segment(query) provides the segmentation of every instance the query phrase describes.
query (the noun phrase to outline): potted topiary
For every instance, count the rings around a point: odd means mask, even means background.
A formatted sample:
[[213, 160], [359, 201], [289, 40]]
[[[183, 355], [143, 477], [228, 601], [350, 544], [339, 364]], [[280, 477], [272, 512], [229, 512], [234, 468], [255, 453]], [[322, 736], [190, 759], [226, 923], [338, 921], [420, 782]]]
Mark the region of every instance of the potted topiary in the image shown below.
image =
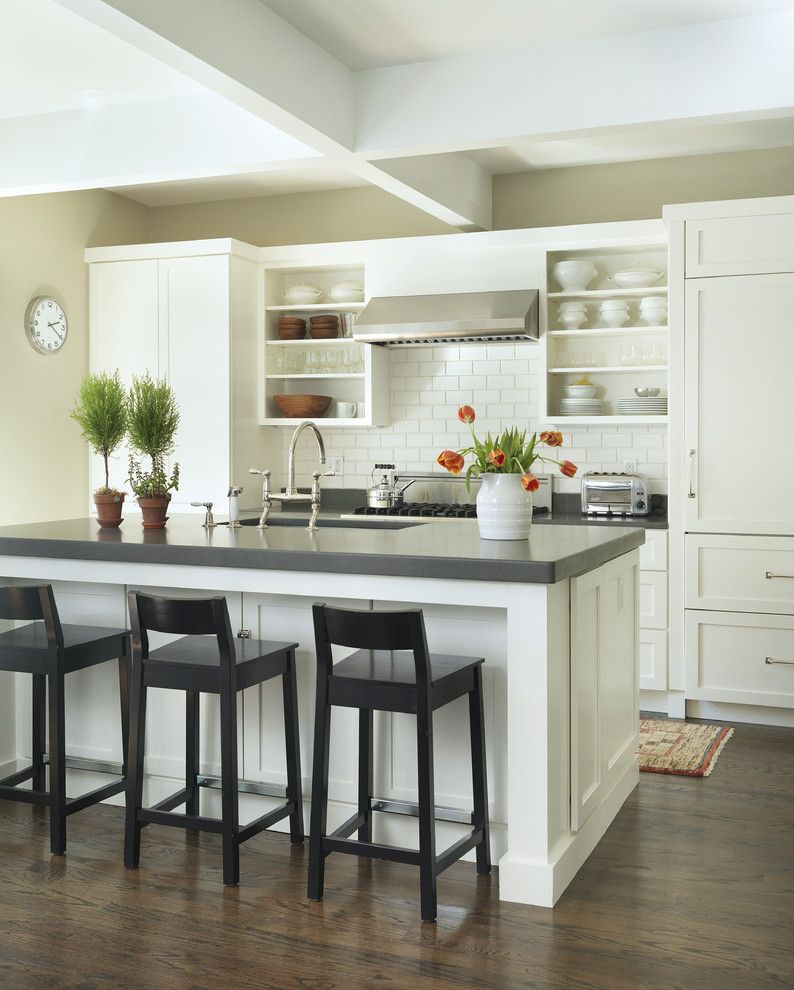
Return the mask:
[[126, 431], [127, 415], [127, 399], [117, 371], [112, 375], [101, 373], [88, 374], [81, 383], [77, 399], [70, 415], [80, 427], [83, 438], [104, 461], [105, 484], [96, 490], [93, 496], [100, 528], [117, 528], [121, 522], [125, 493], [109, 486], [109, 458], [122, 442]]
[[150, 458], [150, 470], [144, 470], [139, 459], [130, 454], [129, 463], [129, 481], [142, 512], [144, 529], [160, 529], [165, 526], [171, 492], [178, 489], [179, 465], [175, 463], [170, 478], [165, 469], [165, 458], [174, 450], [174, 439], [180, 418], [178, 407], [174, 393], [166, 380], [153, 381], [148, 373], [140, 377], [134, 377], [128, 399], [127, 431], [130, 444], [139, 454]]

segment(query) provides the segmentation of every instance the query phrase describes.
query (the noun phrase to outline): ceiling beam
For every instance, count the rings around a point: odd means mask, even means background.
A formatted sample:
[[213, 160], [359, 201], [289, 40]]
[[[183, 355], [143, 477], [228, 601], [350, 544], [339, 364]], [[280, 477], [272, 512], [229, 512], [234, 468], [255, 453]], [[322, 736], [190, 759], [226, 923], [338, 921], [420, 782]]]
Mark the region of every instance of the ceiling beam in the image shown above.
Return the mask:
[[[354, 152], [355, 130], [354, 73], [256, 0], [56, 0], [59, 4], [168, 65], [321, 154], [331, 162], [459, 229], [482, 229], [490, 225], [490, 175], [478, 165], [453, 167], [451, 181], [464, 181], [465, 188], [452, 195], [445, 188], [442, 202], [434, 195], [440, 184], [422, 175], [422, 168], [412, 169], [409, 182], [400, 177], [401, 167], [385, 171]], [[477, 192], [488, 185], [487, 198], [477, 198]]]
[[356, 152], [367, 160], [498, 147], [529, 138], [542, 140], [665, 121], [704, 123], [788, 113], [794, 105], [794, 73], [791, 62], [794, 45], [794, 11], [625, 35], [528, 47], [523, 49], [367, 70], [356, 74]]

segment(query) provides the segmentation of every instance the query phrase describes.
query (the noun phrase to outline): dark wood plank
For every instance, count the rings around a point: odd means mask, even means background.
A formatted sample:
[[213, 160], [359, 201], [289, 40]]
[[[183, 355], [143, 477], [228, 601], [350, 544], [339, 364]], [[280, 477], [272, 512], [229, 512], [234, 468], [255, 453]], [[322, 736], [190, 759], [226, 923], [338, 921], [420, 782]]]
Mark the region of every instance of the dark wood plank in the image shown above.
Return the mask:
[[794, 959], [791, 919], [794, 915], [794, 731], [738, 725], [711, 778], [698, 781], [647, 774], [593, 854], [553, 911], [498, 902], [498, 875], [476, 876], [474, 863], [456, 863], [439, 878], [438, 923], [419, 922], [416, 868], [340, 855], [326, 861], [325, 901], [318, 903], [306, 899], [307, 848], [291, 845], [288, 834], [263, 833], [242, 846], [242, 886], [222, 887], [221, 837], [160, 828], [146, 829], [146, 854], [139, 871], [125, 871], [121, 864], [124, 813], [118, 808], [95, 806], [72, 819], [67, 857], [50, 857], [47, 809], [0, 801], [0, 867], [4, 881], [0, 909], [0, 987], [27, 988], [247, 988], [289, 990], [425, 990], [547, 990], [736, 990], [792, 987]]

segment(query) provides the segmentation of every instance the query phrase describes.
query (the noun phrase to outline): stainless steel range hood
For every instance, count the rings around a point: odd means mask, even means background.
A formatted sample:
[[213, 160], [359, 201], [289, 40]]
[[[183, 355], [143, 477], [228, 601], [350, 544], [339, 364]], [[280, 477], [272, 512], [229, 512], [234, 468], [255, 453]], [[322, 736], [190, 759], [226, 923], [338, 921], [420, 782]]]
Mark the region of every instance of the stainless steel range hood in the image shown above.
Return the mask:
[[537, 289], [481, 292], [373, 297], [359, 314], [353, 329], [353, 337], [359, 341], [389, 346], [429, 343], [524, 340], [538, 340], [538, 294]]

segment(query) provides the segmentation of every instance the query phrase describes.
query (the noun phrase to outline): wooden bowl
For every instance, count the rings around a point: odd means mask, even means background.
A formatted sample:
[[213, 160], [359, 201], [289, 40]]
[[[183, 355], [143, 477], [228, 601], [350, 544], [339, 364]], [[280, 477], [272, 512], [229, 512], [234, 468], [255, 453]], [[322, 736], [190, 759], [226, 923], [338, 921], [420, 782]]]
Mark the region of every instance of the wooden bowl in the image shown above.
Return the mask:
[[312, 326], [319, 324], [334, 324], [338, 325], [339, 319], [338, 315], [328, 314], [323, 315], [310, 316], [310, 322]]
[[279, 394], [273, 396], [274, 401], [284, 417], [289, 418], [311, 418], [324, 416], [332, 401], [332, 396], [304, 394]]
[[338, 325], [321, 325], [312, 325], [311, 330], [311, 339], [330, 339], [337, 338], [339, 334], [339, 330]]
[[298, 340], [303, 339], [306, 335], [306, 328], [305, 324], [301, 325], [283, 325], [279, 324], [278, 329], [279, 338], [283, 340]]

